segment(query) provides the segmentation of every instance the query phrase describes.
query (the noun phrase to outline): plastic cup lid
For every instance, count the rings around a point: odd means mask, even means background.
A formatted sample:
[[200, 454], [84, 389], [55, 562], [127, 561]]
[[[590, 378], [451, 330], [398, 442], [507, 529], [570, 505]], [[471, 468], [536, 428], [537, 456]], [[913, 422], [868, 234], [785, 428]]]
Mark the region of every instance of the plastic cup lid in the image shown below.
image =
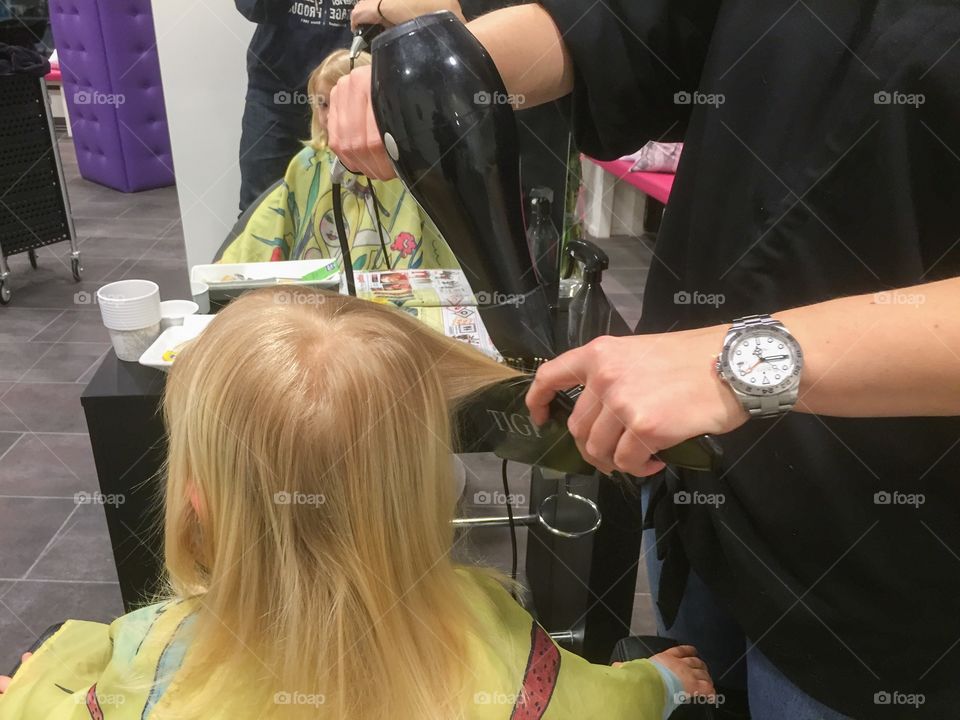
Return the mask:
[[155, 283], [148, 280], [131, 279], [114, 282], [101, 287], [97, 292], [99, 304], [114, 304], [141, 301], [148, 299], [155, 295], [159, 298], [159, 286]]

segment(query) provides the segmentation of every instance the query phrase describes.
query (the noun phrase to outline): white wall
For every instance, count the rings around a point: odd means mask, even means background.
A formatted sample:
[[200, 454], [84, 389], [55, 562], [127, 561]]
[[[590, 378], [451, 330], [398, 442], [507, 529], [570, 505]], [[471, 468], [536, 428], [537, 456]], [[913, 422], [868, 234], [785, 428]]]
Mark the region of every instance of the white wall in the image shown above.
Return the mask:
[[161, 71], [188, 265], [208, 263], [237, 218], [240, 181], [238, 158], [242, 114], [246, 89], [246, 50], [255, 27], [241, 15], [230, 0], [155, 0], [152, 4]]

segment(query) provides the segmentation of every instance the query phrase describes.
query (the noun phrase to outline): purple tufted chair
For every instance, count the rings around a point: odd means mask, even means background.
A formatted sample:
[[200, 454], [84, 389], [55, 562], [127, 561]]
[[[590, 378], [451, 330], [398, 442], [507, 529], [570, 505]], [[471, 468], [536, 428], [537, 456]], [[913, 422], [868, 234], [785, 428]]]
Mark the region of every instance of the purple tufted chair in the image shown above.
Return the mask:
[[61, 68], [63, 87], [72, 126], [80, 173], [87, 179], [127, 193], [174, 184], [173, 166], [150, 0], [49, 0], [50, 17]]

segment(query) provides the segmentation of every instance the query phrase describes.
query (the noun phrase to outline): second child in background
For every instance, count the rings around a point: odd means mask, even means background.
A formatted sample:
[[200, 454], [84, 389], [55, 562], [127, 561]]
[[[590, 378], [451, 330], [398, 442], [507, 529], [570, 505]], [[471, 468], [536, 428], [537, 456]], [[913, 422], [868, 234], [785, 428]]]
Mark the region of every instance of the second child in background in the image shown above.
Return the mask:
[[[327, 111], [329, 95], [336, 82], [351, 70], [347, 50], [337, 50], [328, 56], [309, 76], [307, 90], [312, 108], [311, 135], [309, 142], [289, 162], [285, 175], [257, 200], [239, 220], [217, 258], [218, 262], [235, 263], [340, 257], [340, 245], [334, 221], [331, 172], [336, 159], [327, 146]], [[353, 268], [359, 270], [434, 268], [460, 268], [455, 257], [433, 224], [399, 180], [375, 181], [347, 172], [342, 179], [342, 208]], [[356, 61], [356, 65], [368, 65], [371, 57], [363, 53]]]

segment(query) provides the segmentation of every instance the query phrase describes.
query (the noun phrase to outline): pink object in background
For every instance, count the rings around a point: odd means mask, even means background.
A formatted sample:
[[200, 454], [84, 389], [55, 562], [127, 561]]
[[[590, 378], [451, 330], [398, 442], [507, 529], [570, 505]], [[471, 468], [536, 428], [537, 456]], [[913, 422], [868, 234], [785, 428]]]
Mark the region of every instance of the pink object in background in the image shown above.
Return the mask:
[[55, 60], [51, 60], [50, 64], [51, 66], [51, 71], [44, 78], [49, 82], [61, 82], [62, 77], [59, 65], [59, 62]]
[[674, 181], [675, 175], [670, 173], [644, 172], [631, 172], [633, 160], [624, 160], [602, 161], [589, 158], [593, 163], [613, 174], [616, 178], [632, 185], [664, 204], [668, 202]]

